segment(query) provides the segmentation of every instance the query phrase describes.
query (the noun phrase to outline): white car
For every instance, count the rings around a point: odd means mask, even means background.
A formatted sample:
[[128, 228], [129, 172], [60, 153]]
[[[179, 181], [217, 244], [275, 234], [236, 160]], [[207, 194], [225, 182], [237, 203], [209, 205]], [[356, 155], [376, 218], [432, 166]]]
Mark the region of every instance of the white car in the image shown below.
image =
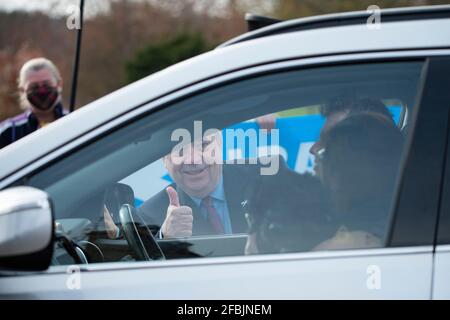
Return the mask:
[[[370, 11], [321, 16], [281, 22], [244, 34], [211, 51], [158, 72], [95, 101], [0, 151], [0, 298], [75, 299], [432, 299], [450, 299], [450, 176], [448, 150], [450, 95], [450, 6], [382, 10], [379, 24], [374, 26]], [[160, 235], [142, 234], [133, 206], [140, 206], [172, 182], [160, 159], [174, 147], [173, 132], [181, 127], [192, 133], [195, 120], [206, 128], [256, 128], [252, 119], [277, 112], [276, 130], [279, 150], [289, 168], [301, 175], [311, 172], [314, 160], [308, 150], [319, 138], [323, 118], [317, 110], [342, 95], [364, 96], [382, 103], [393, 114], [395, 123], [405, 142], [399, 153], [401, 157], [395, 172], [395, 187], [389, 193], [386, 207], [391, 208], [372, 223], [384, 225], [382, 235], [368, 245], [361, 244], [339, 247], [322, 246], [315, 250], [283, 250], [249, 255], [244, 253], [248, 237], [246, 230], [238, 232], [231, 220], [231, 231], [224, 235], [197, 235], [168, 239]], [[135, 197], [111, 217], [117, 224], [121, 224], [126, 237], [110, 239], [106, 234], [103, 211], [105, 190], [112, 185]], [[249, 159], [256, 156], [241, 146], [225, 148], [224, 160]], [[245, 183], [237, 178], [229, 182], [225, 176], [224, 193]], [[256, 155], [272, 155], [272, 149], [258, 141]], [[274, 190], [274, 198], [281, 191], [294, 200], [298, 195], [284, 187]], [[362, 215], [372, 211], [369, 202], [358, 207]], [[304, 211], [302, 200], [298, 200], [298, 211]], [[228, 202], [230, 217], [236, 208]], [[353, 132], [355, 137], [364, 136], [363, 131]], [[361, 188], [376, 184], [372, 179]], [[295, 223], [285, 220], [283, 228]], [[383, 177], [387, 173], [381, 170], [376, 176]], [[373, 199], [382, 198], [374, 192]]]

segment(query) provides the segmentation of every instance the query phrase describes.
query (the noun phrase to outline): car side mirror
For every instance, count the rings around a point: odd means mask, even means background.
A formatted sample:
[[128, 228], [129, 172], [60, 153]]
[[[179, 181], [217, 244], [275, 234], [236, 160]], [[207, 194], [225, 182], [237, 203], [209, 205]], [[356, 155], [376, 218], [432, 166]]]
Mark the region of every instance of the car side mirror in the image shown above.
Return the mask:
[[0, 270], [23, 271], [37, 271], [46, 270], [49, 266], [51, 262], [53, 252], [54, 228], [52, 206], [48, 194], [42, 191], [31, 187], [26, 187], [20, 186], [0, 191]]

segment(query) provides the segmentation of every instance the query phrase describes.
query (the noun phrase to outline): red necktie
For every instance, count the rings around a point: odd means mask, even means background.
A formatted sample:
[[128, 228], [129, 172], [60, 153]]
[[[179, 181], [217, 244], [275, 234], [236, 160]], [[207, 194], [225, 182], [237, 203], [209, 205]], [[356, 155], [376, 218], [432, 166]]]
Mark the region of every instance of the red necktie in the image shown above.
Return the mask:
[[220, 217], [213, 204], [213, 200], [209, 195], [202, 200], [201, 206], [202, 206], [206, 209], [207, 213], [207, 219], [210, 224], [213, 228], [216, 233], [219, 234], [223, 234], [224, 230]]

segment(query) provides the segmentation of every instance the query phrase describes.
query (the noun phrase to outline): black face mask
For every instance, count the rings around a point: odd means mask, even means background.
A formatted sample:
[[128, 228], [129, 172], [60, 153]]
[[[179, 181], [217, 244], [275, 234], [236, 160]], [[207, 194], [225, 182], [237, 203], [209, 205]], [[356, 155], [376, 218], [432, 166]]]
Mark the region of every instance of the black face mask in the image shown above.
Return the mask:
[[27, 98], [30, 103], [39, 110], [46, 111], [50, 109], [54, 106], [55, 102], [57, 99], [59, 94], [57, 89], [58, 88], [46, 85], [38, 86], [32, 88], [27, 91]]

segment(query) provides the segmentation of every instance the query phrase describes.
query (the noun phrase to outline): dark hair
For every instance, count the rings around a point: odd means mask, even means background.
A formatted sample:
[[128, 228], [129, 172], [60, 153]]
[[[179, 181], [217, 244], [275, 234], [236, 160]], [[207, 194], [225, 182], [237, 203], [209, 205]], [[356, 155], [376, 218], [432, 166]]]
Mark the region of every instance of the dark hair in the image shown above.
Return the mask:
[[348, 116], [329, 131], [324, 140], [325, 151], [322, 162], [323, 170], [323, 180], [330, 193], [334, 203], [339, 223], [350, 227], [359, 228], [379, 235], [380, 229], [375, 226], [387, 221], [387, 217], [394, 189], [403, 143], [403, 137], [400, 131], [396, 126], [370, 114], [363, 113]]
[[371, 113], [380, 115], [385, 117], [390, 122], [395, 123], [390, 112], [383, 103], [379, 99], [375, 99], [366, 97], [359, 97], [348, 95], [343, 95], [333, 99], [321, 107], [321, 116], [327, 117], [332, 113], [345, 111], [350, 115], [358, 113]]
[[293, 252], [310, 250], [318, 244], [332, 236], [332, 231], [328, 223], [327, 214], [330, 208], [329, 201], [320, 181], [315, 177], [309, 174], [300, 174], [290, 170], [280, 175], [268, 177], [251, 196], [247, 207], [253, 226], [249, 233], [255, 233], [257, 246], [260, 253]]

